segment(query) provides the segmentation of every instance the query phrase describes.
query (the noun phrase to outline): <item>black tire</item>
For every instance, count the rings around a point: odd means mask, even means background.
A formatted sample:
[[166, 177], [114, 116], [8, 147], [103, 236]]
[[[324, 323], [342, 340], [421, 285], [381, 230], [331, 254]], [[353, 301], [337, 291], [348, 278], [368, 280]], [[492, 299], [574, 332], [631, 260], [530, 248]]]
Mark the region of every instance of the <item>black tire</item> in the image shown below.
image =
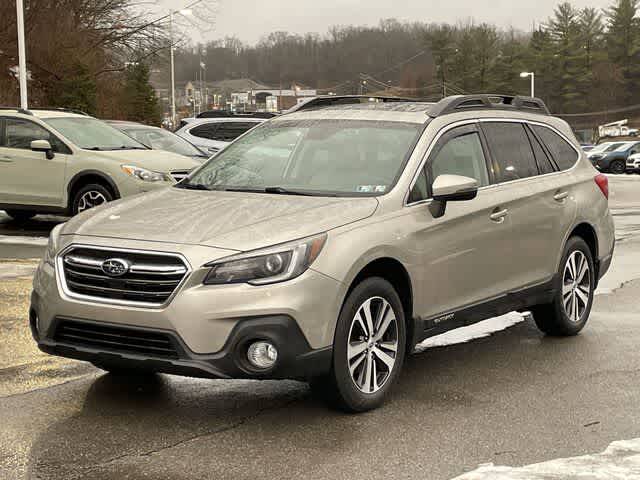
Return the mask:
[[[338, 318], [334, 341], [332, 367], [327, 377], [314, 379], [311, 383], [312, 391], [333, 406], [348, 412], [363, 412], [379, 407], [384, 401], [400, 373], [404, 360], [406, 344], [406, 330], [405, 317], [401, 301], [393, 286], [383, 278], [372, 277], [364, 280], [353, 289], [346, 299]], [[384, 335], [378, 342], [374, 338], [367, 342], [360, 336], [360, 343], [370, 345], [364, 353], [365, 357], [359, 368], [363, 370], [374, 363], [381, 366], [368, 368], [377, 375], [371, 375], [371, 379], [376, 378], [375, 382], [368, 383], [367, 389], [379, 388], [367, 394], [356, 383], [356, 379], [352, 378], [347, 357], [347, 347], [350, 335], [356, 334], [354, 328], [356, 315], [369, 299], [374, 299], [371, 304], [374, 309], [378, 304], [378, 311], [385, 306], [383, 300], [391, 307], [395, 316], [395, 321], [391, 320], [386, 329], [379, 329]], [[394, 361], [391, 369], [378, 356], [380, 351], [389, 354]], [[382, 345], [387, 345], [397, 342], [395, 354]], [[372, 337], [376, 337], [377, 333], [375, 324]], [[373, 322], [382, 327], [384, 321]], [[357, 360], [361, 354], [352, 357]], [[365, 372], [361, 378], [367, 377]], [[379, 377], [381, 385], [377, 385]], [[359, 372], [357, 367], [353, 372]]]
[[[71, 206], [71, 211], [72, 215], [76, 215], [80, 212], [113, 200], [114, 198], [113, 194], [104, 186], [99, 184], [87, 184], [78, 190], [74, 195]], [[88, 206], [87, 201], [92, 195], [96, 200], [94, 205]]]
[[16, 221], [21, 222], [27, 221], [33, 218], [36, 214], [36, 212], [24, 210], [6, 210], [5, 213], [9, 216]]
[[[545, 305], [539, 305], [531, 309], [537, 326], [544, 333], [551, 336], [570, 336], [577, 335], [585, 326], [588, 320], [593, 301], [596, 280], [593, 255], [589, 247], [581, 237], [571, 237], [566, 244], [557, 276], [553, 301]], [[577, 252], [584, 256], [588, 266], [588, 285], [588, 298], [586, 305], [574, 294], [568, 292], [569, 296], [573, 295], [573, 301], [577, 302], [578, 308], [574, 317], [579, 320], [572, 320], [567, 313], [567, 309], [574, 311], [571, 298], [566, 309], [563, 293], [565, 285], [565, 271], [570, 257]], [[567, 287], [575, 291], [577, 287], [583, 294], [586, 287], [586, 278], [582, 287], [574, 282], [572, 287]], [[584, 311], [580, 312], [581, 305], [585, 306]], [[572, 285], [569, 281], [566, 286]]]
[[616, 160], [611, 162], [609, 166], [609, 171], [612, 173], [617, 174], [621, 174], [625, 173], [626, 169], [626, 165], [624, 161], [620, 160]]

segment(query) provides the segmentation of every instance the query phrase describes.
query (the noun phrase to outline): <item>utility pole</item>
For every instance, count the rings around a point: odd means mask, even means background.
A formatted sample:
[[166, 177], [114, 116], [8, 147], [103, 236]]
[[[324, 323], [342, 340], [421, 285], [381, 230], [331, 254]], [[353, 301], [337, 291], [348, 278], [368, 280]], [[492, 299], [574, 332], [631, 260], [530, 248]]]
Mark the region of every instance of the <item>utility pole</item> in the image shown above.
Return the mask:
[[173, 21], [174, 11], [170, 9], [169, 18], [170, 44], [170, 58], [171, 80], [171, 114], [172, 128], [176, 128], [176, 109], [175, 86], [175, 78], [174, 55], [174, 50], [173, 27]]
[[16, 0], [17, 16], [18, 49], [19, 57], [19, 65], [18, 69], [19, 79], [20, 101], [21, 108], [26, 109], [28, 108], [27, 88], [27, 78], [26, 55], [25, 40], [24, 17], [24, 11], [23, 0]]

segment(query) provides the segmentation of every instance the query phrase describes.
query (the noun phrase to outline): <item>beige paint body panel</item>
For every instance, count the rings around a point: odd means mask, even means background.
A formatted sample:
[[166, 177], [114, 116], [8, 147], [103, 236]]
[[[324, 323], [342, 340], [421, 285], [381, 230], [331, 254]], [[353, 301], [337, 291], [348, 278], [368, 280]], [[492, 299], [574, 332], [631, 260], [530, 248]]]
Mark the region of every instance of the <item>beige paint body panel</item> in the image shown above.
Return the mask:
[[[584, 222], [596, 230], [599, 258], [609, 255], [613, 248], [613, 226], [606, 200], [593, 180], [597, 173], [582, 153], [578, 164], [568, 171], [481, 188], [474, 200], [449, 203], [445, 215], [435, 220], [429, 210], [429, 200], [408, 206], [405, 201], [413, 181], [435, 140], [450, 126], [487, 119], [509, 119], [545, 123], [562, 132], [577, 147], [567, 123], [551, 117], [513, 112], [475, 112], [472, 119], [468, 112], [436, 118], [427, 126], [395, 187], [388, 194], [375, 198], [326, 198], [178, 190], [173, 189], [124, 200], [81, 214], [63, 228], [62, 247], [74, 243], [179, 253], [188, 259], [193, 272], [169, 305], [159, 310], [82, 302], [62, 297], [50, 266], [41, 264], [34, 285], [47, 308], [40, 318], [46, 327], [55, 315], [59, 315], [175, 330], [195, 353], [217, 352], [239, 318], [253, 315], [288, 314], [296, 320], [313, 349], [332, 345], [337, 317], [349, 287], [358, 273], [372, 261], [383, 258], [394, 258], [406, 268], [412, 284], [414, 317], [430, 318], [550, 280], [556, 272], [564, 243], [573, 228]], [[246, 285], [204, 286], [202, 282], [208, 270], [202, 265], [240, 251], [247, 251], [313, 235], [328, 231], [326, 245], [310, 269], [294, 280], [262, 287]], [[372, 118], [367, 112], [314, 111], [297, 113], [283, 118]], [[375, 112], [381, 120], [418, 121], [419, 114]], [[508, 214], [501, 223], [491, 219], [492, 212], [506, 207]], [[554, 196], [565, 191], [569, 194], [559, 202]]]

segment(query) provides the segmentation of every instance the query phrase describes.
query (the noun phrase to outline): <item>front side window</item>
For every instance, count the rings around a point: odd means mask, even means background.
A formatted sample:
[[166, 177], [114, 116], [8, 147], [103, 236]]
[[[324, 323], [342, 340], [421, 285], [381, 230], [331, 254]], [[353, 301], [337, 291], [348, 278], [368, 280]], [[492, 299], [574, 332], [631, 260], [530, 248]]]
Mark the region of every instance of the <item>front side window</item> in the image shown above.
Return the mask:
[[489, 181], [485, 158], [479, 136], [477, 132], [471, 132], [454, 138], [448, 141], [437, 153], [431, 162], [431, 177], [434, 181], [439, 175], [450, 174], [464, 176], [476, 179], [480, 187], [488, 185]]
[[[533, 129], [550, 151], [556, 163], [561, 170], [566, 170], [574, 166], [579, 157], [575, 149], [565, 140], [559, 135], [549, 128], [538, 125], [532, 125]], [[606, 149], [606, 151], [610, 151], [611, 146]], [[619, 147], [622, 144], [613, 144]]]
[[495, 182], [500, 183], [537, 176], [539, 172], [530, 143], [523, 124], [508, 122], [490, 122], [482, 125], [494, 160]]
[[51, 145], [54, 152], [61, 153], [70, 153], [67, 147], [53, 134], [41, 126], [33, 122], [27, 120], [7, 118], [5, 121], [5, 138], [2, 146], [13, 148], [31, 150], [31, 141], [38, 140], [47, 140]]
[[124, 133], [109, 125], [97, 119], [89, 117], [55, 117], [42, 120], [80, 148], [99, 151], [116, 150], [141, 149], [148, 149], [146, 147]]
[[350, 196], [383, 194], [391, 189], [404, 166], [423, 125], [395, 122], [345, 120], [282, 120], [263, 124], [232, 144], [198, 170], [183, 186], [197, 185], [201, 188], [216, 189], [241, 189], [262, 190], [275, 187], [304, 191], [309, 194], [316, 193], [340, 194]]

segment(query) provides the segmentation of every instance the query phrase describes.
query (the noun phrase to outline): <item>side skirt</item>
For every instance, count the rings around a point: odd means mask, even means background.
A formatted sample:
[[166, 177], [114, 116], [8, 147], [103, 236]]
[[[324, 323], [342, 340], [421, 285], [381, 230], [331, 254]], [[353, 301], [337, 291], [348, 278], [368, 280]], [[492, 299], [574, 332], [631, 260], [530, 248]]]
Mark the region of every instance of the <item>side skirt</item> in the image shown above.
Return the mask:
[[414, 319], [415, 324], [414, 337], [411, 346], [412, 351], [418, 343], [426, 339], [449, 331], [458, 328], [471, 325], [490, 318], [502, 315], [514, 311], [525, 311], [533, 306], [550, 302], [553, 298], [558, 279], [557, 274], [549, 281], [508, 293], [486, 301], [465, 307], [455, 311], [443, 313], [426, 319]]

